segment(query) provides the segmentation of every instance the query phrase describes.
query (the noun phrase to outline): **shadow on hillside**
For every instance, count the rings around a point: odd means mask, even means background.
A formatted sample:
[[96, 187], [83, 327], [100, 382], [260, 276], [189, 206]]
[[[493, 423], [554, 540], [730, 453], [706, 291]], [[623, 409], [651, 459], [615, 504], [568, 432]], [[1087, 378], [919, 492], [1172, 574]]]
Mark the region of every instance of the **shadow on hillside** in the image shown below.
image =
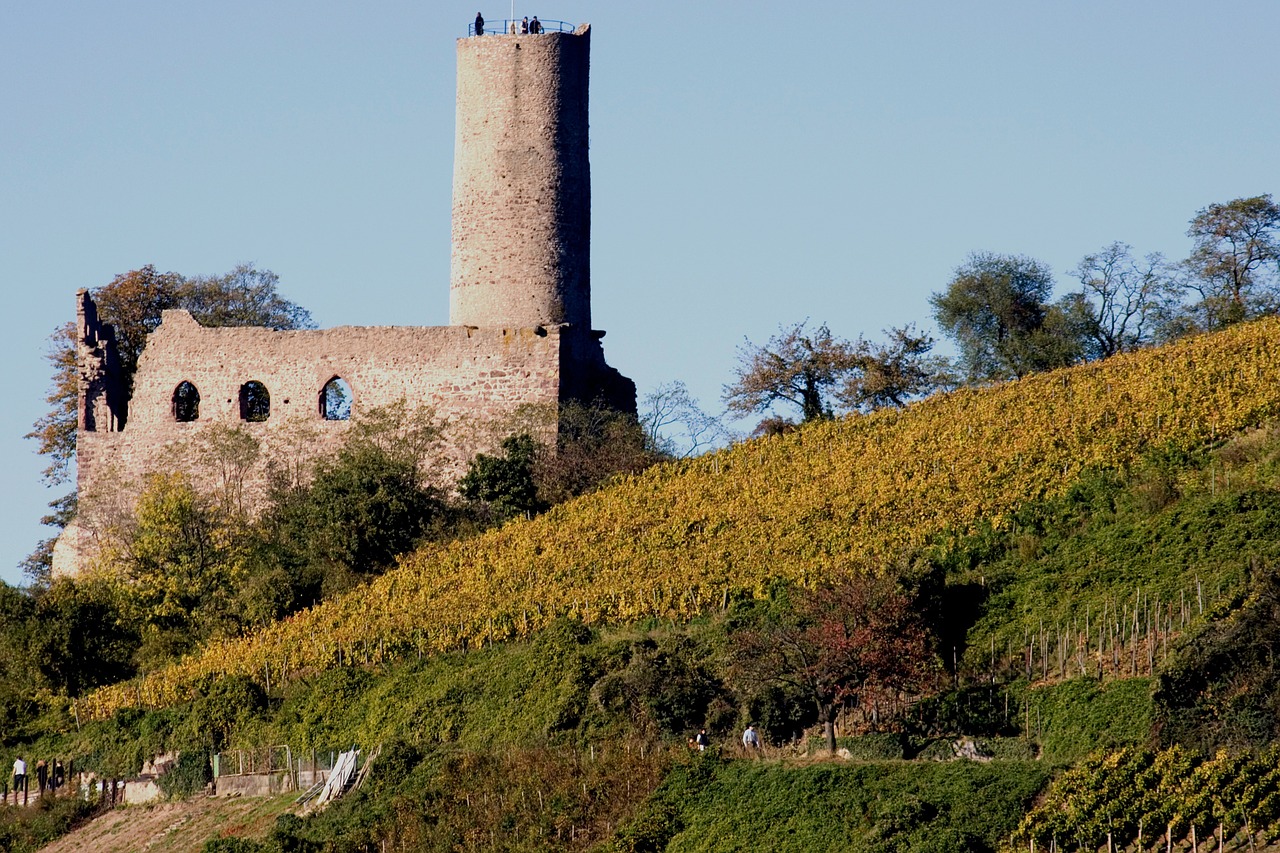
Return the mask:
[[958, 664], [964, 659], [967, 646], [966, 639], [970, 630], [981, 616], [991, 590], [985, 585], [974, 582], [946, 583], [936, 605], [937, 631], [940, 655], [948, 672], [955, 678]]

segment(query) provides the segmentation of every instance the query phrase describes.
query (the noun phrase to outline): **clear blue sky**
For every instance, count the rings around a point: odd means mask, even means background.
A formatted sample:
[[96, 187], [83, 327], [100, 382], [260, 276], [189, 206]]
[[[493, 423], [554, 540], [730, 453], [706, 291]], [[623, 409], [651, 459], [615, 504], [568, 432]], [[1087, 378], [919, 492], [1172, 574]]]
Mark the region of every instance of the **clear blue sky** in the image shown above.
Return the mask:
[[[1280, 2], [1160, 0], [766, 4], [761, 2], [562, 3], [516, 3], [516, 14], [592, 23], [593, 311], [611, 362], [646, 390], [678, 378], [714, 409], [744, 336], [761, 342], [782, 324], [809, 317], [850, 338], [913, 321], [931, 329], [928, 301], [970, 251], [1021, 252], [1050, 264], [1065, 291], [1075, 262], [1115, 239], [1175, 257], [1187, 254], [1186, 223], [1205, 204], [1280, 190], [1280, 66], [1275, 62]], [[279, 273], [284, 294], [309, 308], [320, 325], [447, 322], [455, 40], [478, 8], [453, 2], [79, 2], [0, 0], [0, 264], [7, 329], [0, 339], [10, 389], [0, 413], [0, 578], [18, 583], [17, 563], [44, 533], [37, 522], [55, 491], [39, 485], [41, 461], [23, 435], [44, 409], [46, 337], [73, 314], [73, 293], [148, 263], [185, 274], [222, 273], [244, 260]], [[510, 15], [510, 2], [478, 7], [491, 21]]]

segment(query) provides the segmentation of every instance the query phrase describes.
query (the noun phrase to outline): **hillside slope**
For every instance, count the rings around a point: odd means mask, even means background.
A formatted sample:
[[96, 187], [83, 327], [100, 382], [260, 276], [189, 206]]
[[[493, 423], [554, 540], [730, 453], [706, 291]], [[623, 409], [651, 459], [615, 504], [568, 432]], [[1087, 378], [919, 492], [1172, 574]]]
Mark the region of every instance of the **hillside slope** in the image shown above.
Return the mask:
[[420, 551], [373, 584], [241, 640], [222, 643], [139, 682], [104, 688], [80, 703], [80, 714], [99, 717], [127, 705], [160, 706], [184, 698], [201, 679], [233, 672], [274, 684], [325, 667], [483, 644], [528, 634], [562, 614], [597, 623], [655, 617], [680, 619], [716, 606], [734, 594], [759, 594], [771, 578], [784, 577], [808, 584], [836, 572], [877, 567], [923, 545], [942, 530], [964, 531], [980, 519], [999, 520], [1022, 502], [1061, 493], [1083, 470], [1100, 466], [1124, 467], [1155, 446], [1193, 447], [1280, 413], [1280, 320], [1267, 320], [1163, 347], [985, 389], [936, 396], [905, 410], [812, 425], [790, 435], [751, 442], [705, 457], [652, 470], [527, 522], [519, 522], [474, 539]]
[[292, 803], [292, 796], [269, 799], [196, 798], [174, 803], [116, 809], [96, 818], [42, 849], [40, 853], [134, 853], [144, 850], [154, 853], [200, 853], [208, 839], [222, 837], [251, 838], [264, 836], [274, 824], [277, 816], [285, 812]]

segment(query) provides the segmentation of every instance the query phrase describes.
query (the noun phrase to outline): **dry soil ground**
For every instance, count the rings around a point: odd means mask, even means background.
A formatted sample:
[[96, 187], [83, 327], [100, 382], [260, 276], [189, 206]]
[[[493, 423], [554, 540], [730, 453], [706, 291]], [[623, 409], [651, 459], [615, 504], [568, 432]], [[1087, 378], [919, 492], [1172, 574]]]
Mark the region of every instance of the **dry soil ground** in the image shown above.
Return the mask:
[[292, 806], [294, 794], [270, 799], [248, 798], [198, 798], [182, 802], [120, 808], [95, 819], [43, 849], [40, 853], [198, 853], [207, 839], [223, 836], [262, 838], [274, 824], [276, 817]]

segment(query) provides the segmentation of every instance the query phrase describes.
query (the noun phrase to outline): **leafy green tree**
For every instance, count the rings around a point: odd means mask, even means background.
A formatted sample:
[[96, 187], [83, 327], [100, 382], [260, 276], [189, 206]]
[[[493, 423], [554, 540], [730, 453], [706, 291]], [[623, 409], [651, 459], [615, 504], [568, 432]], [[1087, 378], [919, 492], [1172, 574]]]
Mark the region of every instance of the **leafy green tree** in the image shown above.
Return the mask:
[[1260, 315], [1274, 313], [1280, 306], [1280, 208], [1269, 194], [1209, 206], [1197, 212], [1187, 232], [1194, 242], [1193, 252], [1184, 263], [1190, 288], [1199, 294], [1200, 302], [1192, 308], [1204, 329], [1211, 330]]
[[537, 514], [547, 507], [538, 495], [538, 486], [534, 476], [534, 469], [538, 448], [533, 439], [527, 434], [509, 436], [502, 444], [503, 456], [477, 454], [464, 477], [458, 483], [459, 493], [468, 500], [480, 502], [490, 508], [496, 521], [500, 522], [516, 516]]
[[277, 330], [314, 328], [314, 324], [308, 310], [282, 297], [278, 292], [279, 276], [268, 270], [258, 270], [251, 264], [239, 264], [229, 272], [215, 276], [200, 276], [183, 279], [177, 287], [174, 307], [188, 310], [198, 322], [205, 326], [220, 327], [260, 326]]
[[1070, 296], [1054, 305], [1048, 302], [1053, 285], [1050, 269], [1030, 257], [979, 253], [971, 255], [958, 269], [945, 291], [931, 296], [936, 321], [961, 349], [960, 363], [971, 381], [1008, 379], [1072, 364], [1089, 355], [1090, 316], [1082, 300]]
[[689, 636], [678, 634], [656, 638], [646, 637], [631, 644], [628, 664], [616, 678], [616, 689], [625, 699], [625, 705], [631, 720], [649, 719], [663, 735], [678, 736], [704, 726], [715, 729], [714, 723], [708, 725], [709, 711], [714, 703], [725, 696], [726, 690], [714, 671], [709, 650]]
[[103, 559], [120, 570], [115, 579], [121, 603], [143, 637], [140, 660], [150, 668], [185, 653], [204, 640], [233, 631], [239, 624], [233, 592], [245, 577], [243, 562], [243, 527], [231, 519], [208, 498], [197, 492], [184, 474], [152, 474], [138, 499], [131, 527], [121, 532], [115, 547], [104, 549]]
[[275, 496], [265, 524], [281, 553], [274, 564], [292, 568], [300, 586], [311, 587], [308, 597], [342, 589], [360, 576], [379, 573], [392, 565], [396, 557], [413, 549], [445, 511], [442, 497], [436, 489], [422, 484], [412, 464], [371, 444], [357, 442], [342, 449], [335, 458], [319, 461], [310, 484]]
[[232, 733], [254, 717], [262, 714], [268, 707], [267, 698], [262, 688], [245, 675], [227, 675], [208, 680], [199, 687], [182, 722], [182, 729], [175, 733], [179, 739], [201, 751], [218, 752], [228, 747]]
[[29, 592], [0, 583], [0, 732], [10, 739], [36, 714], [37, 706], [34, 698], [38, 688], [44, 685], [44, 678], [31, 647], [33, 637], [37, 634], [35, 621], [36, 599]]
[[60, 580], [38, 598], [33, 618], [30, 651], [41, 674], [50, 686], [74, 699], [95, 687], [116, 682], [132, 676], [135, 672], [133, 658], [139, 642], [138, 637], [109, 586], [103, 582]]
[[[237, 590], [237, 608], [246, 624], [266, 624], [346, 589], [370, 574], [378, 574], [422, 541], [446, 535], [455, 523], [454, 513], [436, 482], [440, 425], [429, 410], [408, 408], [404, 403], [367, 410], [353, 423], [340, 452], [300, 467], [285, 455], [270, 462], [267, 504], [243, 542], [246, 577]], [[229, 482], [235, 483], [235, 453], [227, 457]]]

